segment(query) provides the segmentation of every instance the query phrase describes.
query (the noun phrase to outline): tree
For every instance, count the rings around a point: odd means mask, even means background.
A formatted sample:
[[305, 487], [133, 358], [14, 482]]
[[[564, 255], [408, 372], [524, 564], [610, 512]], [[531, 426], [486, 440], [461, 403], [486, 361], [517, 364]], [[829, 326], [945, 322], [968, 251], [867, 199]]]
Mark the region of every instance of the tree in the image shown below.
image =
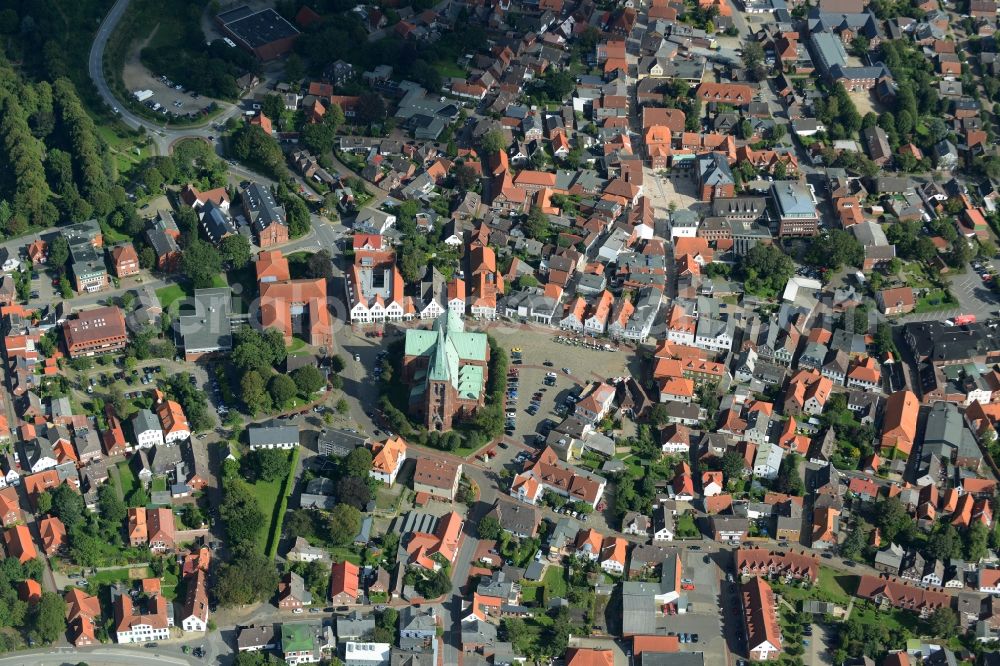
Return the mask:
[[288, 453], [280, 449], [260, 449], [251, 452], [244, 457], [242, 468], [246, 477], [255, 481], [273, 482], [287, 476], [290, 465]]
[[744, 255], [738, 265], [737, 277], [743, 279], [747, 293], [765, 296], [774, 295], [782, 290], [790, 277], [794, 274], [794, 262], [777, 247], [773, 245], [757, 244]]
[[978, 520], [975, 520], [965, 533], [965, 559], [970, 562], [978, 563], [982, 558], [986, 556], [989, 536], [989, 532], [986, 526]]
[[958, 619], [955, 611], [948, 607], [942, 607], [934, 610], [928, 618], [926, 624], [929, 635], [936, 637], [949, 638], [955, 635], [958, 628]]
[[260, 413], [265, 413], [271, 410], [273, 404], [270, 396], [266, 390], [264, 380], [260, 374], [256, 371], [251, 370], [245, 373], [241, 380], [241, 398], [251, 416], [255, 416]]
[[60, 233], [53, 239], [48, 248], [48, 263], [52, 266], [60, 270], [64, 269], [69, 258], [69, 248], [67, 239]]
[[286, 535], [294, 538], [299, 537], [307, 538], [314, 534], [314, 526], [312, 514], [308, 509], [297, 509], [289, 513], [283, 524], [283, 529]]
[[426, 599], [433, 599], [449, 593], [452, 588], [452, 583], [447, 568], [443, 567], [436, 571], [423, 573], [422, 577], [418, 579], [415, 585], [416, 590]]
[[530, 210], [524, 225], [524, 232], [531, 238], [537, 240], [545, 240], [550, 236], [549, 221], [548, 216], [543, 212], [539, 206], [532, 206]]
[[357, 508], [345, 503], [339, 503], [330, 512], [327, 517], [327, 525], [331, 542], [336, 545], [345, 545], [351, 543], [357, 535], [361, 528], [361, 513]]
[[650, 410], [649, 415], [649, 419], [654, 425], [661, 426], [666, 424], [669, 420], [668, 410], [665, 404], [656, 402]]
[[356, 118], [360, 123], [368, 125], [384, 120], [386, 115], [386, 107], [381, 97], [376, 93], [367, 93], [360, 96], [356, 105]]
[[285, 78], [290, 82], [294, 84], [300, 82], [305, 75], [305, 66], [302, 59], [298, 54], [292, 53], [287, 58], [285, 62]]
[[742, 456], [736, 452], [730, 450], [725, 453], [721, 461], [721, 468], [727, 483], [735, 479], [739, 479], [743, 477], [745, 470], [745, 464]]
[[371, 492], [368, 485], [364, 479], [352, 476], [345, 476], [340, 479], [337, 485], [337, 497], [339, 501], [348, 504], [361, 511], [364, 511], [371, 499]]
[[867, 546], [867, 534], [863, 529], [857, 528], [849, 531], [843, 543], [840, 544], [839, 553], [844, 559], [857, 561], [862, 558], [864, 551]]
[[764, 54], [763, 47], [757, 41], [752, 41], [744, 45], [742, 60], [745, 68], [754, 74], [755, 80], [761, 80], [766, 77], [766, 70], [764, 64]]
[[455, 185], [462, 191], [467, 191], [475, 188], [479, 181], [479, 177], [476, 171], [469, 165], [463, 163], [456, 166], [454, 172]]
[[896, 498], [890, 498], [876, 503], [874, 507], [873, 516], [875, 520], [875, 525], [879, 528], [882, 539], [888, 542], [898, 542], [898, 537], [907, 535], [912, 527], [912, 522], [908, 513], [900, 501]]
[[245, 481], [238, 478], [234, 478], [225, 480], [224, 489], [224, 497], [219, 512], [225, 526], [225, 531], [230, 547], [236, 550], [253, 544], [258, 534], [264, 526], [265, 517], [258, 504], [254, 495]]
[[324, 377], [317, 367], [310, 365], [295, 369], [291, 375], [294, 382], [300, 393], [306, 397], [310, 397], [324, 386], [326, 382]]
[[943, 522], [938, 524], [928, 538], [925, 550], [926, 555], [937, 560], [945, 560], [953, 558], [960, 558], [962, 554], [962, 542], [961, 537], [956, 528], [949, 522]]
[[780, 464], [777, 476], [775, 480], [775, 491], [782, 493], [797, 496], [803, 496], [805, 488], [804, 484], [798, 470], [798, 466], [801, 459], [796, 453], [791, 453], [784, 456]]
[[478, 528], [478, 535], [480, 539], [493, 540], [499, 539], [502, 533], [502, 528], [498, 520], [491, 516], [486, 516], [479, 521]]
[[504, 132], [498, 129], [491, 129], [482, 135], [480, 139], [480, 147], [483, 153], [491, 155], [500, 152], [505, 151], [507, 147], [507, 140]]
[[279, 580], [273, 562], [262, 554], [255, 552], [247, 552], [223, 566], [214, 590], [219, 603], [224, 606], [243, 605], [265, 600], [272, 594]]
[[182, 272], [191, 280], [195, 288], [207, 288], [212, 286], [215, 278], [221, 271], [222, 263], [220, 253], [210, 244], [200, 239], [194, 239], [189, 244], [182, 256], [181, 265]]
[[368, 478], [372, 463], [372, 455], [370, 450], [365, 447], [358, 447], [349, 453], [344, 459], [342, 466], [343, 473], [347, 475], [363, 479]]
[[330, 279], [333, 275], [332, 259], [329, 251], [324, 249], [309, 256], [306, 263], [306, 275], [311, 278], [317, 278]]
[[281, 408], [285, 407], [295, 398], [297, 391], [296, 385], [292, 378], [287, 375], [276, 374], [270, 378], [268, 385], [268, 391], [276, 407]]
[[222, 239], [219, 249], [223, 259], [231, 264], [234, 269], [241, 269], [250, 263], [251, 257], [251, 246], [249, 240], [244, 236], [240, 234], [232, 234]]
[[284, 102], [279, 95], [272, 93], [265, 96], [261, 103], [261, 113], [270, 119], [276, 121], [281, 118], [284, 112]]
[[852, 234], [842, 229], [834, 229], [825, 234], [814, 238], [811, 243], [805, 257], [806, 261], [814, 265], [836, 270], [845, 265], [861, 267], [864, 259], [864, 248]]
[[83, 521], [86, 509], [82, 495], [70, 488], [69, 484], [61, 484], [48, 492], [52, 499], [51, 513], [62, 521], [68, 531], [71, 531]]
[[42, 643], [49, 644], [58, 639], [66, 627], [65, 621], [66, 603], [60, 595], [53, 592], [44, 592], [38, 603], [31, 607], [28, 620], [29, 634], [35, 640]]
[[127, 508], [123, 500], [119, 498], [117, 484], [112, 480], [98, 487], [98, 510], [104, 525], [107, 526], [116, 533], [125, 520], [127, 513]]

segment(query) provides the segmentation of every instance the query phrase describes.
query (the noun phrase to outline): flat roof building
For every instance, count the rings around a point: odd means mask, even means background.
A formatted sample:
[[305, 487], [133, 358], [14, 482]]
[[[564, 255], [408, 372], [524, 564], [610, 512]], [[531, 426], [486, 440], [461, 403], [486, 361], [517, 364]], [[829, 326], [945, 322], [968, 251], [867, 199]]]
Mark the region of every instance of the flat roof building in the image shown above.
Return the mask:
[[255, 12], [245, 4], [217, 15], [215, 20], [219, 26], [234, 42], [252, 53], [261, 60], [272, 60], [290, 51], [299, 34], [298, 30], [271, 7]]

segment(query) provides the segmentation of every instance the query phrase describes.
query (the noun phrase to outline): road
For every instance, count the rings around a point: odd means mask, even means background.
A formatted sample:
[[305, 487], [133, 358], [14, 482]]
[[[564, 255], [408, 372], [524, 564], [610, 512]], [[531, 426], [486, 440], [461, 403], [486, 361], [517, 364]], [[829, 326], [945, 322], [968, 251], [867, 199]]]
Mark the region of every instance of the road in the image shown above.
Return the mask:
[[117, 0], [104, 19], [99, 27], [89, 53], [88, 66], [89, 75], [104, 102], [112, 109], [118, 109], [118, 114], [124, 124], [133, 129], [145, 128], [160, 155], [168, 155], [172, 144], [181, 139], [196, 137], [206, 139], [216, 133], [212, 123], [224, 123], [234, 115], [240, 113], [240, 107], [223, 102], [215, 102], [224, 109], [223, 114], [199, 126], [189, 126], [182, 129], [169, 129], [133, 114], [116, 99], [109, 86], [103, 70], [104, 53], [108, 41], [128, 7], [130, 0]]
[[184, 665], [206, 663], [205, 661], [163, 655], [157, 651], [135, 647], [125, 647], [115, 648], [102, 647], [95, 649], [68, 649], [27, 652], [18, 652], [16, 656], [0, 658], [0, 666], [63, 666], [68, 663], [75, 663], [85, 660], [90, 666], [121, 665], [156, 666], [162, 664], [173, 664]]

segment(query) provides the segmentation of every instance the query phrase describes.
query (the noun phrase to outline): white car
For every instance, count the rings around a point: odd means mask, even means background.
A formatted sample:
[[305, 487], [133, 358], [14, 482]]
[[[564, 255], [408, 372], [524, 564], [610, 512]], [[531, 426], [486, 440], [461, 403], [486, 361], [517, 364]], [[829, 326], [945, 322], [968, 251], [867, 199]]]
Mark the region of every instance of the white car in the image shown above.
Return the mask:
[[304, 612], [302, 608], [297, 608], [293, 610], [294, 615], [295, 614], [301, 614]]

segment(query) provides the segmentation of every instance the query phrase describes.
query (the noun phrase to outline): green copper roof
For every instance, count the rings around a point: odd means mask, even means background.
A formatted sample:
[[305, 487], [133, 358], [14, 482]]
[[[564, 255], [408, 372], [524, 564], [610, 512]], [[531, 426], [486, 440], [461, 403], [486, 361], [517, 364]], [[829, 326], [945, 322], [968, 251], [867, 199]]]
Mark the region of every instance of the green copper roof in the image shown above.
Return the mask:
[[480, 366], [467, 365], [462, 367], [459, 372], [459, 379], [457, 388], [460, 399], [472, 400], [476, 400], [483, 388], [484, 378], [483, 368]]
[[[464, 331], [464, 324], [458, 315], [450, 311], [443, 314], [436, 319], [431, 330], [410, 329], [406, 332], [405, 343], [405, 355], [410, 356], [429, 356], [426, 381], [448, 381], [461, 392], [463, 383], [459, 370], [463, 362], [474, 361], [485, 362], [488, 354], [488, 343], [486, 334]], [[481, 388], [483, 372], [479, 370], [479, 386], [474, 389], [477, 396]]]
[[283, 652], [290, 652], [309, 651], [313, 649], [313, 628], [308, 624], [303, 623], [297, 624], [283, 623], [281, 632], [281, 645]]

